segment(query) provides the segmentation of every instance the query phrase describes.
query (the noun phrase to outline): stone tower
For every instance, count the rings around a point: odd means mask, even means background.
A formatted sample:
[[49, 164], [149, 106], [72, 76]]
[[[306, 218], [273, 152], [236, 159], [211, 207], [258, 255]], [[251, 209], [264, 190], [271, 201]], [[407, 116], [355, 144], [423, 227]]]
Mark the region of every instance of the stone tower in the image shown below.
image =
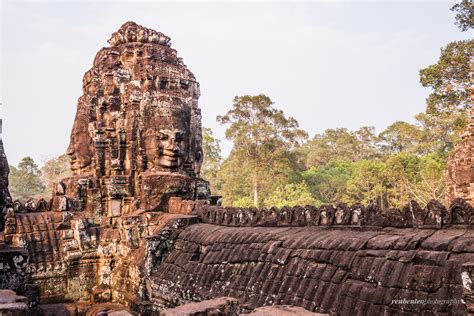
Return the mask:
[[2, 231], [4, 227], [4, 220], [3, 215], [6, 207], [12, 205], [12, 200], [9, 192], [8, 185], [9, 167], [8, 163], [7, 158], [4, 151], [2, 132], [2, 118], [3, 120], [2, 111], [2, 103], [0, 103], [0, 216], [0, 231]]
[[78, 101], [76, 115], [71, 134], [71, 141], [67, 152], [71, 160], [72, 177], [59, 184], [56, 191], [60, 196], [64, 190], [69, 201], [56, 201], [64, 207], [82, 211], [98, 220], [105, 215], [111, 217], [145, 211], [166, 211], [169, 197], [175, 196], [187, 199], [207, 198], [209, 194], [207, 183], [199, 178], [203, 155], [202, 150], [201, 113], [198, 107], [198, 99], [200, 95], [199, 84], [171, 46], [170, 38], [159, 32], [140, 26], [133, 22], [127, 22], [108, 40], [110, 46], [101, 49], [95, 57], [92, 68], [86, 72], [83, 81], [83, 94]]
[[[474, 205], [474, 107], [471, 106], [468, 124], [461, 134], [461, 141], [457, 143], [452, 154], [449, 159], [446, 176], [446, 199], [448, 204], [456, 198], [462, 198], [472, 205]], [[471, 101], [474, 101], [474, 89], [471, 89]]]

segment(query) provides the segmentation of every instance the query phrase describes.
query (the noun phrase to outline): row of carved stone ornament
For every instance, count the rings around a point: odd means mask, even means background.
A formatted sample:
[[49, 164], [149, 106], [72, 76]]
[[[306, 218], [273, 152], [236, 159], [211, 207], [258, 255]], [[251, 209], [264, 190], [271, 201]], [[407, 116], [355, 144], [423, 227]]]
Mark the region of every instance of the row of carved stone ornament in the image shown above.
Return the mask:
[[334, 205], [324, 205], [318, 208], [314, 206], [299, 206], [278, 208], [272, 207], [268, 209], [224, 207], [206, 205], [196, 208], [195, 212], [204, 223], [208, 223], [227, 226], [306, 226], [329, 225], [375, 226], [386, 227], [441, 227], [449, 225], [474, 225], [474, 216], [473, 207], [462, 199], [455, 199], [448, 209], [436, 200], [432, 200], [422, 209], [417, 202], [411, 201], [401, 209], [395, 208], [381, 209], [375, 204], [364, 205], [358, 204], [351, 206], [341, 203]]
[[13, 209], [15, 213], [20, 213], [41, 212], [49, 211], [51, 210], [52, 202], [52, 198], [49, 202], [42, 198], [38, 199], [29, 199], [24, 203], [16, 199], [13, 203]]

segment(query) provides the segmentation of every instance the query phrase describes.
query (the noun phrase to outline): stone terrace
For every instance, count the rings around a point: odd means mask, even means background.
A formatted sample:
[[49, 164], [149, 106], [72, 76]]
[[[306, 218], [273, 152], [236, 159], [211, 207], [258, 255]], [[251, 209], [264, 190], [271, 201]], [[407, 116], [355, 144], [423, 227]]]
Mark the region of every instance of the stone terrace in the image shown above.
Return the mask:
[[[152, 278], [152, 301], [178, 304], [192, 300], [204, 300], [221, 296], [237, 297], [249, 309], [264, 305], [283, 304], [299, 306], [311, 311], [350, 315], [404, 314], [433, 313], [466, 313], [466, 308], [461, 302], [463, 291], [461, 276], [462, 265], [474, 260], [474, 232], [466, 227], [441, 230], [429, 229], [372, 228], [368, 229], [340, 228], [316, 226], [310, 227], [226, 227], [208, 224], [196, 224], [188, 227], [180, 234], [174, 249], [168, 257], [154, 272]], [[411, 304], [397, 305], [394, 300], [404, 299], [439, 300], [452, 300], [450, 304]]]

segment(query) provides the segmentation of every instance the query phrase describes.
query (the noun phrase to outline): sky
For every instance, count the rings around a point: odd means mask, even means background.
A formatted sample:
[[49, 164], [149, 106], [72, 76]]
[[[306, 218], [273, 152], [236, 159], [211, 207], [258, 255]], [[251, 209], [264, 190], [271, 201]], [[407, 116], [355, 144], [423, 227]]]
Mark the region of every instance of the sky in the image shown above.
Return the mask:
[[454, 13], [450, 11], [453, 1], [371, 1], [242, 2], [76, 1], [15, 1], [1, 0], [0, 94], [3, 122], [3, 140], [9, 163], [15, 166], [24, 156], [31, 156], [39, 165], [66, 151], [75, 113], [77, 100], [82, 93], [82, 77], [91, 66], [95, 55], [115, 31], [125, 22], [131, 20], [171, 36], [172, 46], [201, 84], [200, 106], [203, 116], [203, 126], [210, 127], [221, 141], [224, 156], [230, 151], [232, 144], [224, 138], [225, 127], [216, 123], [216, 116], [226, 113], [236, 95], [267, 94], [275, 102], [274, 106], [295, 118], [311, 137], [329, 128], [345, 127], [351, 130], [373, 125], [378, 133], [397, 120], [413, 121], [413, 116], [424, 110], [426, 98], [430, 91], [419, 83], [418, 71], [438, 61], [441, 47], [452, 41], [466, 39], [470, 34], [460, 32], [454, 24]]

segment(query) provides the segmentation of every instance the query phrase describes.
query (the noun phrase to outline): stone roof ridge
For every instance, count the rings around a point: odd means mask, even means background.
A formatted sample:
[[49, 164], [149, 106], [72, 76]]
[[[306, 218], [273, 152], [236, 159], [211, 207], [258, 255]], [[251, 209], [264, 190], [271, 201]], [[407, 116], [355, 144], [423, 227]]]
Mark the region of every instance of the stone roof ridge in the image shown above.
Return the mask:
[[167, 36], [162, 33], [146, 27], [140, 25], [132, 21], [127, 21], [120, 27], [118, 31], [114, 32], [108, 42], [112, 48], [113, 47], [128, 43], [152, 43], [170, 47], [171, 45], [171, 38]]

